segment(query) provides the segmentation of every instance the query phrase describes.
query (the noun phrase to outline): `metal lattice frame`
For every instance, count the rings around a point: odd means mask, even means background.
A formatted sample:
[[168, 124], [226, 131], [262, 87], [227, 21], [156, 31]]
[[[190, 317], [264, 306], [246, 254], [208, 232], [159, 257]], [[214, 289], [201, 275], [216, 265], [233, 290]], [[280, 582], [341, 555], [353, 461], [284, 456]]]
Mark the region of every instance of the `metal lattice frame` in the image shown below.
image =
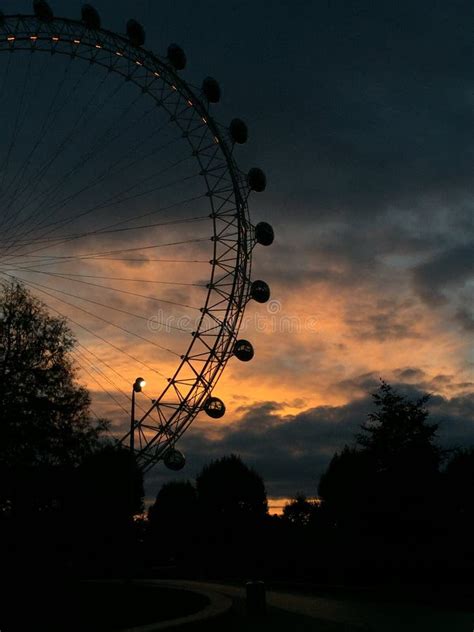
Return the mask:
[[[227, 130], [214, 121], [204, 98], [198, 95], [196, 89], [181, 79], [168, 61], [132, 44], [125, 37], [103, 29], [91, 30], [80, 21], [58, 18], [45, 22], [34, 16], [5, 16], [0, 22], [0, 52], [19, 50], [64, 55], [97, 64], [136, 84], [142, 92], [163, 108], [188, 142], [201, 170], [207, 189], [211, 210], [213, 251], [212, 268], [207, 294], [198, 325], [187, 350], [180, 358], [180, 363], [161, 395], [136, 423], [137, 438], [136, 449], [137, 460], [145, 471], [153, 466], [182, 435], [202, 409], [231, 355], [250, 291], [251, 255], [255, 242], [247, 205], [249, 190], [246, 176], [238, 168], [232, 155], [233, 143]], [[121, 441], [128, 440], [129, 432]]]

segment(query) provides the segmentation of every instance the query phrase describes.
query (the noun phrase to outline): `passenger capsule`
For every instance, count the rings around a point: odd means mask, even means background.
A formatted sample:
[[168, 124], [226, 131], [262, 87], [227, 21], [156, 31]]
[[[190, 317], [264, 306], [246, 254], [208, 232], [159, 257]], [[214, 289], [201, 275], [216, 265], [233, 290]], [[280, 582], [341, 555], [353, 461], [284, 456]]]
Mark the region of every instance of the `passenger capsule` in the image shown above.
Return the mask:
[[250, 297], [254, 300], [259, 303], [263, 303], [267, 302], [270, 298], [270, 289], [268, 285], [265, 281], [257, 280], [252, 283], [250, 291]]
[[259, 222], [255, 227], [255, 235], [256, 241], [260, 244], [264, 246], [268, 246], [272, 244], [274, 240], [274, 231], [271, 225], [265, 222]]
[[178, 70], [182, 70], [185, 68], [187, 61], [186, 55], [183, 49], [179, 45], [175, 44], [171, 44], [168, 48], [167, 55], [170, 62], [173, 67]]
[[214, 78], [208, 77], [203, 80], [202, 91], [205, 96], [210, 103], [219, 103], [221, 96], [221, 90], [218, 82]]
[[251, 189], [256, 192], [263, 192], [266, 187], [266, 176], [264, 172], [258, 168], [252, 168], [248, 174], [248, 183]]
[[229, 129], [230, 134], [233, 141], [238, 144], [243, 144], [247, 142], [248, 138], [248, 129], [246, 123], [240, 119], [233, 119], [230, 124]]
[[204, 410], [208, 416], [214, 419], [218, 419], [224, 416], [226, 410], [224, 402], [218, 398], [214, 397], [209, 397], [206, 401], [204, 405]]
[[134, 46], [139, 47], [143, 46], [145, 42], [145, 31], [142, 25], [134, 19], [130, 19], [127, 23], [126, 28], [127, 35], [130, 41]]
[[97, 10], [93, 6], [89, 4], [82, 5], [81, 14], [82, 20], [88, 29], [97, 30], [101, 29], [101, 19], [99, 14]]
[[164, 463], [167, 468], [173, 471], [178, 471], [183, 469], [185, 465], [186, 461], [184, 454], [175, 448], [171, 448], [166, 451], [164, 458]]
[[45, 0], [34, 0], [33, 4], [33, 8], [35, 16], [41, 21], [47, 22], [51, 21], [54, 17], [53, 11], [49, 5]]
[[243, 362], [247, 362], [253, 359], [254, 355], [254, 350], [252, 344], [246, 340], [242, 339], [235, 342], [233, 353], [239, 360]]

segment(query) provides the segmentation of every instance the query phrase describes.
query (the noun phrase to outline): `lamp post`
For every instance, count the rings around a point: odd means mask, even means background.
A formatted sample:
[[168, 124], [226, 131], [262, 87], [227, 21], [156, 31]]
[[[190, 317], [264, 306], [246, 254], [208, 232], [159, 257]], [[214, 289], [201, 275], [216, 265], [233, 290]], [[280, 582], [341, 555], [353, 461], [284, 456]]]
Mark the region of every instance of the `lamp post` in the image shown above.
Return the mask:
[[142, 391], [142, 390], [146, 385], [146, 381], [141, 377], [137, 377], [133, 385], [132, 390], [131, 411], [130, 434], [130, 451], [133, 455], [135, 446], [134, 438], [135, 432], [135, 394]]

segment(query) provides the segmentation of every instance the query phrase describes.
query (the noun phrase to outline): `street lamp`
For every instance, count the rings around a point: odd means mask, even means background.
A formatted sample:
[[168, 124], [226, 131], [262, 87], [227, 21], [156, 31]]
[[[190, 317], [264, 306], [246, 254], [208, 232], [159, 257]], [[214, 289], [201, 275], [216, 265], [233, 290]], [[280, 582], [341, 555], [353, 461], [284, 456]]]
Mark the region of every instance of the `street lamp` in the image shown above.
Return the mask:
[[135, 421], [135, 394], [142, 391], [142, 390], [146, 385], [146, 381], [141, 377], [137, 377], [132, 387], [131, 413], [130, 434], [130, 451], [133, 455], [134, 449]]

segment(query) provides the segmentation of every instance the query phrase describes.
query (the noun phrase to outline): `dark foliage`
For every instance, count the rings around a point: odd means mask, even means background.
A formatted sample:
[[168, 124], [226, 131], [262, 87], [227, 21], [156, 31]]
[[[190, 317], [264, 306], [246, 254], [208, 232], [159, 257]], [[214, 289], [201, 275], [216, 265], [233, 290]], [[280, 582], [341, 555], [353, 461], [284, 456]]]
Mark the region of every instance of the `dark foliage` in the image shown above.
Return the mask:
[[282, 519], [295, 526], [301, 528], [305, 528], [310, 526], [316, 518], [318, 509], [318, 504], [314, 501], [308, 500], [304, 494], [297, 494], [294, 499], [284, 506], [283, 510]]
[[230, 522], [234, 520], [259, 520], [266, 515], [268, 509], [265, 485], [259, 474], [244, 464], [240, 457], [231, 455], [216, 460], [205, 466], [196, 479], [196, 486], [200, 507], [219, 521]]
[[259, 474], [249, 467], [235, 454], [216, 460], [205, 466], [196, 479], [196, 485], [199, 508], [199, 540], [205, 555], [201, 557], [201, 565], [211, 573], [217, 572], [222, 573], [229, 569], [254, 573], [263, 566], [264, 550], [264, 527], [268, 509], [265, 485]]
[[267, 518], [267, 501], [265, 488], [262, 478], [236, 455], [230, 455], [214, 461], [204, 467], [197, 477], [195, 487], [189, 482], [170, 482], [162, 487], [153, 506], [149, 510], [148, 536], [153, 545], [154, 555], [163, 561], [179, 563], [181, 570], [199, 569], [200, 574], [231, 574], [254, 568], [260, 564], [263, 542], [263, 531]]
[[210, 462], [197, 477], [195, 487], [189, 482], [169, 483], [163, 487], [149, 512], [148, 537], [153, 536], [153, 549], [177, 564], [175, 572], [203, 575], [245, 577], [254, 576], [291, 582], [296, 580], [322, 584], [367, 584], [466, 581], [474, 565], [472, 534], [474, 527], [474, 450], [458, 450], [450, 457], [436, 445], [436, 425], [429, 422], [428, 395], [413, 402], [382, 381], [374, 396], [374, 409], [354, 443], [335, 454], [320, 481], [318, 502], [299, 494], [284, 507], [282, 516], [268, 516], [265, 487], [261, 477], [234, 455]]
[[196, 544], [195, 532], [198, 509], [197, 493], [194, 486], [188, 481], [170, 481], [162, 486], [156, 498], [155, 502], [148, 511], [148, 538], [151, 556], [159, 561], [185, 562], [194, 559], [194, 548]]
[[0, 522], [3, 563], [12, 572], [22, 572], [25, 564], [31, 567], [30, 573], [57, 573], [88, 568], [100, 573], [110, 566], [119, 548], [127, 548], [133, 527], [132, 515], [142, 511], [143, 491], [142, 476], [128, 451], [104, 442], [103, 436], [108, 424], [103, 420], [93, 421], [90, 415], [90, 402], [88, 392], [78, 384], [70, 354], [74, 347], [75, 341], [65, 321], [48, 314], [46, 307], [19, 284], [2, 285], [0, 299]]
[[19, 284], [1, 286], [0, 299], [0, 464], [5, 467], [33, 467], [39, 465], [74, 465], [97, 446], [99, 437], [107, 426], [105, 421], [92, 421], [89, 410], [90, 402], [87, 391], [76, 382], [74, 368], [69, 355], [74, 346], [75, 341], [64, 319], [50, 316], [44, 305]]

